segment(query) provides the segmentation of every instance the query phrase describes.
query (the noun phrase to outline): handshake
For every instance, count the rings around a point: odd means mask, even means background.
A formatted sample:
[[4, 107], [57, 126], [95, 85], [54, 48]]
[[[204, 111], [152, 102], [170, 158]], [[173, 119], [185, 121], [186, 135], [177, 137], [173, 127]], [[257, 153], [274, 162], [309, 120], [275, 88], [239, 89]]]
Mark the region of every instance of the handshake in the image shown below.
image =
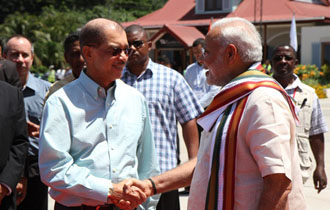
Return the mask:
[[131, 210], [136, 208], [141, 204], [147, 200], [147, 198], [155, 194], [157, 194], [157, 192], [155, 184], [151, 178], [145, 180], [129, 179], [124, 180], [119, 183], [115, 184], [114, 183], [112, 188], [109, 188], [108, 198], [108, 202], [107, 203], [115, 205], [121, 209], [126, 210]]

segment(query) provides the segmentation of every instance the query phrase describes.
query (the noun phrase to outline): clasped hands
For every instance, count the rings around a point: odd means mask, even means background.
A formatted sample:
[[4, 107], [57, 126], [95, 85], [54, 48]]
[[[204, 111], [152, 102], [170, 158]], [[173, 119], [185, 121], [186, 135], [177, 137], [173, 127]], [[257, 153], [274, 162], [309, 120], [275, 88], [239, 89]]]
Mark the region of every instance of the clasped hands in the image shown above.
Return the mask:
[[152, 183], [148, 180], [127, 179], [117, 184], [113, 184], [113, 188], [109, 191], [108, 199], [108, 203], [111, 203], [124, 210], [131, 210], [136, 208], [141, 204], [147, 200], [147, 198], [153, 195], [153, 190]]

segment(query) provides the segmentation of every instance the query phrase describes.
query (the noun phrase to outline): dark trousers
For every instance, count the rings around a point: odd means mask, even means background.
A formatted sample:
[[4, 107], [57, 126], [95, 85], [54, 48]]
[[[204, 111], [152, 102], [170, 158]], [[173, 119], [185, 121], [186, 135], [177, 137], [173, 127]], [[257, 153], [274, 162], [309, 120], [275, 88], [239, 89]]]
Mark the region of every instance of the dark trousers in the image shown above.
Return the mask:
[[27, 185], [27, 193], [25, 198], [21, 204], [16, 208], [19, 210], [47, 210], [48, 204], [48, 187], [41, 182], [40, 177], [41, 176], [34, 176], [36, 177], [28, 178]]
[[55, 205], [54, 210], [97, 210], [95, 209], [102, 210], [114, 210], [117, 209], [113, 206], [115, 205], [111, 205], [99, 207], [84, 206], [86, 205], [75, 207], [67, 207], [61, 204], [56, 202]]
[[178, 190], [173, 190], [175, 191], [166, 192], [168, 193], [163, 193], [161, 194], [159, 202], [158, 202], [156, 210], [180, 210], [179, 194]]

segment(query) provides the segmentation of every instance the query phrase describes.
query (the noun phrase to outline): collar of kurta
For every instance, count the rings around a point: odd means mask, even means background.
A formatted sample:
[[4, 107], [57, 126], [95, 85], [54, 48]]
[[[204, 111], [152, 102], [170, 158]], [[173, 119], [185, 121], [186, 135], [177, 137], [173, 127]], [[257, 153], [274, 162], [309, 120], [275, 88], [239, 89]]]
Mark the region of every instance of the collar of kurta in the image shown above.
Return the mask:
[[257, 63], [252, 65], [249, 69], [235, 78], [221, 89], [221, 91], [216, 95], [211, 103], [202, 115], [198, 119], [198, 124], [202, 126], [206, 131], [211, 131], [215, 123], [218, 118], [228, 106], [238, 101], [248, 95], [254, 90], [259, 87], [267, 87], [276, 89], [280, 91], [284, 95], [288, 102], [293, 115], [297, 121], [297, 117], [295, 113], [295, 107], [291, 99], [280, 85], [280, 84], [271, 77], [257, 70], [260, 63]]

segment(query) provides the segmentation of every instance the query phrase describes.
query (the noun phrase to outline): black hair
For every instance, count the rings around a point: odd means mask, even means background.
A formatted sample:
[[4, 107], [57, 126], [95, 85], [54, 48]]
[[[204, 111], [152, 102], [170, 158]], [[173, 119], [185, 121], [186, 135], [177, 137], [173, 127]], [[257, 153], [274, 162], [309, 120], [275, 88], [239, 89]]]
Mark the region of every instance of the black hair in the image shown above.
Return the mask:
[[199, 38], [197, 39], [193, 42], [193, 43], [192, 47], [196, 47], [200, 45], [202, 45], [203, 49], [205, 46], [205, 39], [203, 38]]

